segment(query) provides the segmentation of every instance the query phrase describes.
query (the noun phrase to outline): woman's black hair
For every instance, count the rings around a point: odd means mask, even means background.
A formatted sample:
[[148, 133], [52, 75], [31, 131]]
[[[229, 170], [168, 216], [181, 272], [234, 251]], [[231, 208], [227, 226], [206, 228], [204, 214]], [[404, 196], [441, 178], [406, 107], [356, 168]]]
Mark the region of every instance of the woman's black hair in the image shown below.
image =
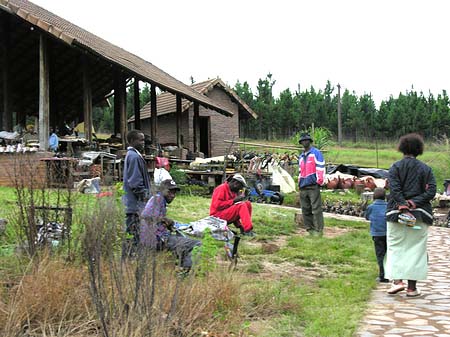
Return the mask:
[[422, 154], [424, 150], [424, 141], [421, 135], [420, 135], [416, 133], [412, 133], [403, 136], [400, 138], [398, 146], [398, 150], [404, 154], [405, 155], [411, 155], [415, 157], [416, 157]]

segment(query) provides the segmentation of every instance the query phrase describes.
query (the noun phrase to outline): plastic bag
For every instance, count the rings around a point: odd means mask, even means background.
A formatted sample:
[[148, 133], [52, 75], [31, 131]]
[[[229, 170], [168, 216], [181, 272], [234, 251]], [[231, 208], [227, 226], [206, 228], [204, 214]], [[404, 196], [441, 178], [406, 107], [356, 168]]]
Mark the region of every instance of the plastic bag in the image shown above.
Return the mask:
[[166, 170], [170, 170], [170, 167], [168, 158], [164, 157], [156, 157], [156, 168], [165, 168]]
[[172, 180], [172, 178], [169, 172], [164, 168], [155, 168], [154, 171], [154, 179], [155, 185], [160, 185], [162, 181], [169, 179]]

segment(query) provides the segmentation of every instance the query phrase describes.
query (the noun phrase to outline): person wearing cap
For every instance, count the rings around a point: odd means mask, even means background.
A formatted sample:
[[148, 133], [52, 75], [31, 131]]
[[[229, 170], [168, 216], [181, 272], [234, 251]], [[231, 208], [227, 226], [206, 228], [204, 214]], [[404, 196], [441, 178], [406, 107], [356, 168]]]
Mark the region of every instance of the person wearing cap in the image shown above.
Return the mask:
[[146, 163], [142, 155], [144, 148], [144, 134], [140, 131], [135, 129], [127, 133], [127, 141], [129, 145], [127, 149], [127, 153], [124, 161], [123, 178], [123, 187], [125, 194], [122, 198], [125, 207], [126, 219], [126, 233], [132, 237], [124, 243], [123, 252], [123, 256], [125, 257], [133, 254], [139, 242], [139, 224], [140, 222], [139, 215], [144, 207], [150, 195], [150, 190], [151, 186]]
[[166, 249], [175, 253], [184, 272], [188, 272], [192, 266], [192, 258], [191, 256], [193, 248], [201, 245], [201, 242], [190, 238], [171, 234], [174, 226], [174, 221], [167, 217], [167, 205], [173, 201], [179, 188], [172, 179], [166, 179], [160, 183], [160, 191], [150, 198], [141, 214], [143, 220], [140, 229], [140, 242], [143, 247], [150, 247], [159, 250]]
[[241, 174], [235, 174], [229, 182], [225, 182], [215, 188], [212, 197], [210, 208], [210, 215], [225, 220], [229, 223], [234, 223], [241, 231], [244, 235], [253, 236], [253, 228], [251, 216], [252, 216], [252, 207], [251, 202], [245, 199], [245, 195], [238, 193], [243, 189], [248, 186], [244, 178]]
[[314, 235], [322, 235], [323, 231], [324, 223], [320, 190], [320, 186], [324, 184], [325, 168], [325, 162], [321, 151], [311, 145], [313, 140], [309, 134], [302, 134], [299, 142], [304, 148], [304, 149], [299, 158], [299, 177], [298, 182], [300, 193], [300, 199], [304, 224], [309, 234]]

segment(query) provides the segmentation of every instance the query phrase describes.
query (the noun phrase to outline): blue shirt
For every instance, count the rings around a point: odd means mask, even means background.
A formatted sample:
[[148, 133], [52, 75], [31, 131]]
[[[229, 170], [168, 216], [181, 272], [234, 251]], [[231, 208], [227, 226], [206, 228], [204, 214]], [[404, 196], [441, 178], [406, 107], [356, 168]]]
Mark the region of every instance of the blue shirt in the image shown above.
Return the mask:
[[59, 145], [59, 141], [58, 136], [54, 133], [52, 133], [49, 138], [49, 147], [51, 151], [57, 151]]
[[386, 216], [387, 202], [383, 200], [377, 199], [370, 205], [369, 205], [365, 213], [365, 218], [370, 221], [370, 232], [371, 236], [386, 236]]

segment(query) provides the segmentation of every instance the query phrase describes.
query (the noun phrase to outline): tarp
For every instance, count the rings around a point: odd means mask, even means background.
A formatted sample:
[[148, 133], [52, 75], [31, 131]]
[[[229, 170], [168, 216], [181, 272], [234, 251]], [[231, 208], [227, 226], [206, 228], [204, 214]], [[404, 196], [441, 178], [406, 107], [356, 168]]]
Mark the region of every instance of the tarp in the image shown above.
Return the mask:
[[341, 164], [339, 165], [328, 165], [326, 169], [326, 174], [332, 174], [338, 171], [342, 173], [349, 174], [353, 176], [359, 177], [368, 175], [377, 178], [384, 178], [384, 179], [388, 178], [388, 170], [384, 169], [374, 168], [364, 168], [352, 165], [346, 164]]

